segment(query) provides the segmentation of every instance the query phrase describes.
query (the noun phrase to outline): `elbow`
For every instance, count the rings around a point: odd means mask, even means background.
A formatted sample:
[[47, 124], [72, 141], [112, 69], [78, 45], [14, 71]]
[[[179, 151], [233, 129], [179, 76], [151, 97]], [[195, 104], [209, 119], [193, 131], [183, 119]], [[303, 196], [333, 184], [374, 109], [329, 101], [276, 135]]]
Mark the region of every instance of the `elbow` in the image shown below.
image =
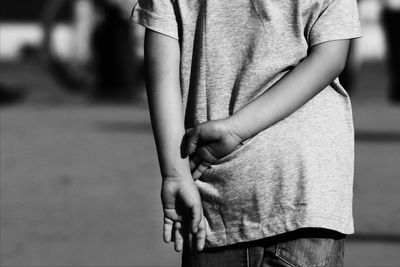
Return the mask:
[[333, 72], [334, 72], [336, 77], [340, 75], [342, 73], [346, 66], [347, 61], [347, 57], [343, 57], [343, 58], [336, 60], [335, 64], [332, 65], [334, 65], [333, 68]]

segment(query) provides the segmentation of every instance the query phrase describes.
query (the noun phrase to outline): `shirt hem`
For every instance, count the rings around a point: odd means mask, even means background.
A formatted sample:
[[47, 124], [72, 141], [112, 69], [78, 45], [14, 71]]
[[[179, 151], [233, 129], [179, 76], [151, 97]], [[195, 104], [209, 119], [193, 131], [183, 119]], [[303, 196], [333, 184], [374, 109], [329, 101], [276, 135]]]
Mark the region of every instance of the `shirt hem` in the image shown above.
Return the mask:
[[287, 228], [283, 228], [282, 225], [272, 225], [255, 227], [254, 231], [248, 230], [248, 234], [244, 234], [234, 231], [219, 231], [214, 233], [209, 237], [206, 238], [206, 247], [218, 247], [231, 245], [244, 242], [249, 242], [271, 237], [282, 234], [301, 229], [306, 228], [321, 228], [331, 230], [347, 235], [354, 234], [354, 228], [353, 223], [348, 224], [344, 225], [336, 220], [327, 220], [327, 218], [319, 217], [321, 218], [316, 218], [316, 221], [324, 220], [324, 223], [314, 223], [312, 222], [300, 224]]

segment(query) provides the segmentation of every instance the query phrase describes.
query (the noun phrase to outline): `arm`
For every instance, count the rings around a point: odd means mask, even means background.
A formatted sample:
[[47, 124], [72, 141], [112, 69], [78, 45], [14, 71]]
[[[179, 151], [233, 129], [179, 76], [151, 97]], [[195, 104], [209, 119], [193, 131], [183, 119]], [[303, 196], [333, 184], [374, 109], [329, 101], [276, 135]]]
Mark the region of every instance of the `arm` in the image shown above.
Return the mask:
[[309, 55], [297, 66], [272, 87], [259, 97], [249, 104], [244, 107], [228, 119], [234, 132], [239, 136], [241, 140], [245, 140], [287, 117], [302, 106], [328, 86], [342, 71], [345, 65], [349, 46], [349, 40], [341, 40], [323, 43], [312, 47]]
[[341, 72], [345, 65], [349, 44], [349, 40], [340, 40], [323, 43], [312, 47], [309, 55], [297, 66], [269, 89], [252, 102], [248, 104], [228, 118], [214, 121], [210, 121], [199, 125], [194, 128], [189, 130], [187, 134], [186, 153], [191, 155], [191, 169], [195, 179], [199, 178], [204, 171], [214, 162], [218, 159], [232, 152], [241, 142], [262, 131], [288, 116], [294, 112], [329, 85]]
[[146, 84], [150, 113], [162, 177], [162, 185], [161, 196], [164, 212], [164, 240], [169, 243], [172, 237], [175, 243], [175, 250], [182, 251], [182, 243], [181, 222], [190, 224], [192, 233], [196, 233], [198, 249], [201, 250], [204, 245], [205, 232], [200, 197], [191, 175], [188, 158], [181, 158], [180, 146], [185, 132], [184, 127], [181, 107], [180, 84], [179, 80], [180, 50], [178, 41], [150, 30], [146, 30], [145, 41]]

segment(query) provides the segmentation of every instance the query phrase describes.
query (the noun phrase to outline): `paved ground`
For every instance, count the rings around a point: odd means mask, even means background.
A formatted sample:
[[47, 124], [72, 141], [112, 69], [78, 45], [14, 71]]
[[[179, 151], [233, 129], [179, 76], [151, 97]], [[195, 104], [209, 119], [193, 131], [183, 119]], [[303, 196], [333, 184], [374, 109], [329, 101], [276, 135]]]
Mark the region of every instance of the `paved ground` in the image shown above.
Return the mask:
[[[78, 98], [54, 89], [56, 85], [39, 70], [33, 71], [32, 66], [22, 68], [21, 83], [28, 80], [31, 94], [26, 103], [1, 109], [1, 162], [1, 266], [91, 267], [102, 266], [179, 266], [179, 255], [172, 252], [172, 247], [161, 243], [161, 213], [159, 197], [159, 185], [160, 181], [151, 131], [146, 109], [127, 106], [88, 105]], [[400, 107], [391, 106], [385, 100], [386, 77], [382, 68], [370, 67], [363, 75], [353, 99], [357, 146], [354, 208], [357, 234], [347, 241], [346, 266], [400, 266], [400, 178]], [[2, 69], [15, 83], [22, 67]]]

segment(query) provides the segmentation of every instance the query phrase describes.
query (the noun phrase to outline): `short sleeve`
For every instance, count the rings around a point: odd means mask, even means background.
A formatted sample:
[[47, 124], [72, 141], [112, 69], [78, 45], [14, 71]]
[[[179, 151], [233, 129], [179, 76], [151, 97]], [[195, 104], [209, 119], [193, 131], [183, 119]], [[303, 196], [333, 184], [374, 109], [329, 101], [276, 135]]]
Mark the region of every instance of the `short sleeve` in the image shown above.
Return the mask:
[[132, 12], [131, 19], [132, 21], [152, 30], [171, 37], [177, 39], [178, 39], [178, 27], [176, 18], [174, 8], [173, 0], [139, 0], [134, 7]]
[[325, 3], [320, 14], [311, 29], [309, 36], [309, 42], [311, 46], [321, 43], [329, 41], [345, 39], [351, 39], [361, 37], [361, 29], [358, 12], [357, 4], [356, 0], [325, 0]]

